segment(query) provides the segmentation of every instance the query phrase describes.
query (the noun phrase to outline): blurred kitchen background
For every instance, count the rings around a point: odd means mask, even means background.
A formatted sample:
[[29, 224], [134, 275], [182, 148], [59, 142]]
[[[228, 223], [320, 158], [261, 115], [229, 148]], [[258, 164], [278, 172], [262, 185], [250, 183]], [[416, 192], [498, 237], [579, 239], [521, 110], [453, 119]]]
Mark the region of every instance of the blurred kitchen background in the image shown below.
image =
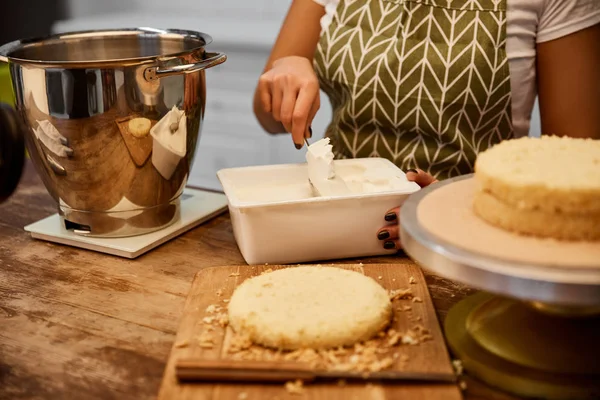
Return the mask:
[[[67, 31], [145, 26], [159, 28], [189, 29], [209, 33], [213, 38], [213, 43], [207, 48], [224, 52], [228, 55], [228, 62], [207, 71], [207, 106], [205, 121], [189, 183], [189, 185], [221, 190], [215, 171], [222, 168], [266, 164], [303, 162], [305, 150], [297, 151], [288, 135], [272, 136], [264, 132], [257, 122], [252, 111], [252, 99], [255, 86], [288, 8], [292, 0], [2, 0], [2, 22], [0, 26], [0, 43], [23, 38]], [[322, 135], [332, 113], [327, 98], [322, 94], [321, 109], [312, 125], [315, 139]], [[532, 117], [531, 134], [538, 137], [540, 129], [537, 102]], [[0, 99], [5, 99], [7, 74], [3, 67], [0, 71]]]

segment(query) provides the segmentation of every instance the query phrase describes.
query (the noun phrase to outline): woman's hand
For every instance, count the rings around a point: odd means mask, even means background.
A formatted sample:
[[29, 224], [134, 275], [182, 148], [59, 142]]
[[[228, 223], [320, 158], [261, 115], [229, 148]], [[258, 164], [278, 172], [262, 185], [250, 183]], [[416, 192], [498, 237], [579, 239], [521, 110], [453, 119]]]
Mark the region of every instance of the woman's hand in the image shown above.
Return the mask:
[[[388, 224], [380, 229], [377, 234], [377, 238], [381, 241], [384, 248], [390, 250], [398, 250], [402, 248], [399, 239], [399, 215], [400, 207], [397, 207], [390, 210], [385, 214], [384, 219]], [[406, 174], [408, 180], [416, 182], [422, 188], [438, 181], [433, 176], [421, 170], [409, 169]]]
[[287, 132], [291, 133], [297, 149], [302, 148], [305, 138], [310, 138], [312, 134], [310, 126], [320, 106], [320, 97], [318, 80], [311, 63], [307, 58], [298, 56], [287, 56], [274, 61], [272, 68], [266, 72], [259, 78], [258, 93], [264, 111], [271, 114], [275, 121], [281, 122]]

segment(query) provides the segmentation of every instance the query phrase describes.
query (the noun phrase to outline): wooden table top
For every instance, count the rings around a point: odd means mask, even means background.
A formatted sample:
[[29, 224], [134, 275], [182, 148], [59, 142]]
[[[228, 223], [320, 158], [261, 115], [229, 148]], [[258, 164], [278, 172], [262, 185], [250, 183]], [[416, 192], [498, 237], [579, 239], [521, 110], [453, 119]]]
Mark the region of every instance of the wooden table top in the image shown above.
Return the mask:
[[[0, 399], [154, 399], [157, 395], [163, 372], [178, 326], [184, 303], [194, 275], [200, 268], [230, 265], [246, 265], [235, 243], [229, 216], [224, 214], [134, 260], [129, 260], [93, 252], [31, 239], [22, 227], [57, 212], [56, 207], [31, 165], [27, 164], [18, 190], [8, 201], [0, 205]], [[438, 317], [442, 323], [448, 309], [473, 291], [465, 286], [425, 272]], [[467, 376], [465, 399], [515, 400], [515, 398], [495, 391]], [[378, 257], [338, 261], [345, 263], [378, 263], [411, 262], [404, 256]]]

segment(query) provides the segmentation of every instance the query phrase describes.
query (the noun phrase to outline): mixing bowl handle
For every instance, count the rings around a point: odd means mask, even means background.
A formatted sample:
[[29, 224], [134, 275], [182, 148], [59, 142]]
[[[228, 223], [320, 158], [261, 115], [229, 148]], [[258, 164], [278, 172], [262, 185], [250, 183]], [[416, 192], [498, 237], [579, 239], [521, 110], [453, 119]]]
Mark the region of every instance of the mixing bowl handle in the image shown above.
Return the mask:
[[159, 79], [163, 77], [193, 72], [204, 69], [207, 69], [220, 64], [226, 61], [227, 57], [224, 53], [207, 53], [208, 57], [201, 61], [191, 64], [180, 65], [168, 68], [150, 67], [144, 71], [144, 76], [146, 80], [150, 81]]

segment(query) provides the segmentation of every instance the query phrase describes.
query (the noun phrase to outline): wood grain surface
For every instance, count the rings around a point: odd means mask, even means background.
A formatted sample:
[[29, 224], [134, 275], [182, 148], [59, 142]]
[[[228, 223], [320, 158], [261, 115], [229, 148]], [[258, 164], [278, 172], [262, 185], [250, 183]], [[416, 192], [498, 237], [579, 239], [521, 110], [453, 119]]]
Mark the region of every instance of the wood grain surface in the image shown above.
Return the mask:
[[[246, 265], [235, 243], [228, 214], [222, 215], [134, 260], [129, 260], [31, 239], [22, 227], [57, 212], [56, 207], [31, 165], [27, 164], [18, 192], [0, 206], [0, 399], [155, 399], [182, 314], [185, 300], [195, 275], [202, 268], [226, 265]], [[424, 272], [440, 323], [452, 305], [475, 291], [462, 285]], [[468, 400], [512, 400], [517, 399], [492, 389], [466, 376], [467, 388], [464, 398]], [[337, 263], [413, 263], [401, 253], [396, 256], [335, 261]]]
[[[289, 398], [342, 400], [353, 399], [397, 399], [407, 395], [412, 399], [447, 400], [462, 399], [457, 384], [405, 383], [378, 385], [363, 383], [340, 386], [335, 382], [317, 383], [306, 385], [301, 396], [288, 393], [283, 385], [240, 384], [236, 385], [217, 385], [197, 383], [179, 384], [175, 376], [175, 362], [182, 358], [198, 358], [208, 360], [231, 359], [229, 338], [234, 334], [231, 328], [218, 326], [208, 333], [216, 340], [213, 348], [204, 348], [199, 345], [198, 337], [208, 329], [203, 319], [211, 316], [204, 311], [211, 305], [224, 306], [237, 286], [250, 277], [259, 275], [265, 271], [281, 269], [286, 266], [238, 266], [204, 269], [197, 274], [190, 290], [177, 336], [168, 361], [158, 400], [175, 400], [197, 398], [210, 399], [237, 400], [240, 393], [245, 393], [247, 399], [285, 399]], [[394, 300], [392, 328], [399, 332], [405, 332], [416, 325], [423, 325], [430, 333], [433, 339], [414, 345], [402, 345], [393, 350], [399, 354], [408, 357], [406, 363], [397, 358], [389, 370], [453, 375], [453, 370], [444, 341], [422, 273], [414, 264], [346, 264], [334, 266], [353, 270], [375, 279], [388, 291], [410, 288], [412, 295], [423, 302], [412, 302], [411, 298]], [[372, 390], [377, 390], [381, 396], [373, 397]], [[219, 398], [214, 394], [223, 391]], [[401, 310], [405, 306], [411, 310]], [[409, 283], [412, 276], [414, 283]]]

